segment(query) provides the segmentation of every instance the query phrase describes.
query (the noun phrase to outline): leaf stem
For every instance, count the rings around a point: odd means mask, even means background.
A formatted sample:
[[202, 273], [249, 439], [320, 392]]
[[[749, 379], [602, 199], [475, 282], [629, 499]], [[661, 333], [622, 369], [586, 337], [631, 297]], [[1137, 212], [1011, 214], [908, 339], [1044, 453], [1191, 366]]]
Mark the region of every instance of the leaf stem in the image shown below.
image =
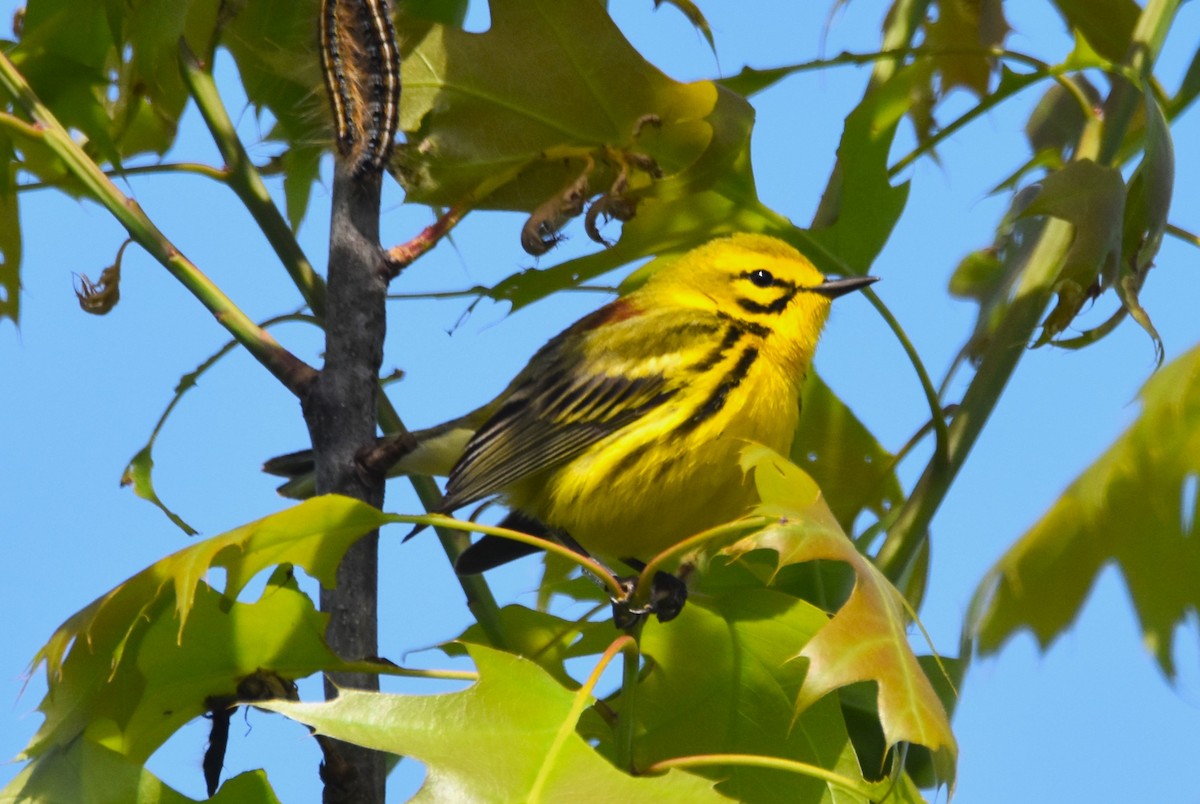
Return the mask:
[[616, 762], [617, 766], [632, 774], [637, 772], [634, 762], [634, 749], [636, 720], [635, 716], [638, 684], [640, 672], [640, 636], [645, 623], [645, 617], [638, 617], [627, 631], [625, 637], [615, 641], [609, 650], [619, 647], [623, 657], [622, 681], [620, 703], [617, 718], [616, 749]]
[[937, 460], [946, 460], [949, 438], [948, 427], [938, 393], [918, 353], [898, 321], [873, 290], [866, 288], [862, 292], [888, 325], [904, 350], [918, 377], [919, 382], [926, 397], [930, 412], [930, 423], [935, 433]]
[[658, 761], [645, 769], [645, 773], [662, 772], [672, 768], [704, 768], [718, 766], [734, 765], [772, 769], [809, 776], [863, 797], [867, 800], [876, 800], [877, 790], [873, 787], [816, 765], [778, 757], [749, 754], [710, 754], [671, 758]]
[[[1009, 309], [1000, 323], [949, 428], [948, 460], [930, 462], [897, 518], [877, 556], [876, 563], [892, 581], [901, 578], [927, 538], [928, 527], [1014, 371], [1053, 292], [1053, 287], [1074, 236], [1074, 227], [1062, 219], [1049, 218], [1033, 248]], [[1093, 159], [1105, 165], [1115, 158], [1131, 118], [1132, 104], [1137, 102], [1138, 94], [1122, 87], [1133, 86], [1118, 80], [1105, 105], [1106, 115], [1089, 122], [1081, 136], [1076, 159]], [[1150, 0], [1140, 16], [1125, 66], [1147, 76], [1180, 0]]]

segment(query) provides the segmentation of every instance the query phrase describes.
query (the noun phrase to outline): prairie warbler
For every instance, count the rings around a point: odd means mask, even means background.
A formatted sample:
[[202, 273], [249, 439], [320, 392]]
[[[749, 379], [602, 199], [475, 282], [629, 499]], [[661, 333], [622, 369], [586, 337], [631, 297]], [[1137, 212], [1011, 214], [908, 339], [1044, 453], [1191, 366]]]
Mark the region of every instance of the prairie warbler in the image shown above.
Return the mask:
[[[496, 399], [465, 417], [415, 435], [420, 446], [397, 464], [397, 471], [449, 475], [441, 511], [449, 512], [497, 494], [514, 513], [518, 531], [541, 522], [543, 533], [565, 534], [590, 554], [635, 565], [695, 533], [744, 514], [756, 499], [739, 463], [739, 452], [750, 441], [787, 453], [798, 423], [801, 387], [833, 298], [868, 285], [875, 278], [859, 277], [828, 281], [795, 248], [769, 236], [742, 234], [714, 240], [665, 265], [637, 289], [581, 319], [543, 346]], [[460, 557], [459, 572], [477, 572], [531, 551], [522, 544], [486, 536]], [[276, 474], [295, 475], [294, 456], [284, 456], [265, 467]], [[280, 491], [297, 492], [295, 480]]]

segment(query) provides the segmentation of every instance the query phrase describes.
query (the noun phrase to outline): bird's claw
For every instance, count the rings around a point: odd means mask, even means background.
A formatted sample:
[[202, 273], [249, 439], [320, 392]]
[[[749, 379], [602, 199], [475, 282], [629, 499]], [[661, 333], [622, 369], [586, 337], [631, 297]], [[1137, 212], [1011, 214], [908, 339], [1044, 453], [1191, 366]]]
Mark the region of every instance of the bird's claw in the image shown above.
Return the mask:
[[686, 584], [675, 576], [665, 572], [657, 572], [652, 581], [650, 598], [644, 605], [636, 607], [631, 605], [637, 589], [637, 576], [619, 577], [618, 581], [623, 591], [622, 595], [612, 598], [613, 620], [615, 626], [625, 631], [634, 626], [644, 617], [653, 613], [661, 623], [665, 623], [677, 617], [682, 610], [688, 595]]

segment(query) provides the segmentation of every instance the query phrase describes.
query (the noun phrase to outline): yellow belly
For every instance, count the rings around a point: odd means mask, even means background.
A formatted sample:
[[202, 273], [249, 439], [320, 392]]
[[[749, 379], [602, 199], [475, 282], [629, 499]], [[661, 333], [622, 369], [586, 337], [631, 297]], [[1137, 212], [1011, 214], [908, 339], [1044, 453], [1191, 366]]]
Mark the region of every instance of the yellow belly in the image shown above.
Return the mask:
[[738, 394], [738, 403], [684, 437], [675, 437], [673, 430], [692, 410], [681, 406], [652, 421], [636, 424], [600, 442], [577, 458], [541, 476], [524, 481], [509, 493], [509, 504], [569, 533], [588, 552], [607, 560], [633, 558], [648, 560], [663, 550], [703, 530], [744, 515], [757, 501], [752, 479], [741, 470], [739, 456], [748, 443], [758, 443], [787, 454], [800, 414], [793, 382], [768, 382], [761, 376]]

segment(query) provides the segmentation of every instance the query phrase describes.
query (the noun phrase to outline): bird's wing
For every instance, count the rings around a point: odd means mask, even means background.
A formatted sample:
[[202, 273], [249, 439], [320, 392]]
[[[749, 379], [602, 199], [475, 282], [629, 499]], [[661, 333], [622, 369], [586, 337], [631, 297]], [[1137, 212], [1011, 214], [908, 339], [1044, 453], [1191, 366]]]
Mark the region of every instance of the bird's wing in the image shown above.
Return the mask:
[[[502, 403], [473, 437], [450, 474], [442, 510], [450, 511], [500, 492], [522, 478], [569, 461], [600, 440], [638, 420], [673, 397], [681, 387], [669, 378], [670, 367], [691, 359], [695, 348], [695, 333], [656, 332], [657, 327], [623, 326], [634, 322], [622, 320], [621, 300], [582, 320], [542, 348], [502, 396]], [[584, 344], [589, 331], [605, 325], [604, 349]], [[699, 324], [694, 321], [673, 322], [694, 330]], [[646, 343], [648, 331], [655, 334], [654, 343]]]

